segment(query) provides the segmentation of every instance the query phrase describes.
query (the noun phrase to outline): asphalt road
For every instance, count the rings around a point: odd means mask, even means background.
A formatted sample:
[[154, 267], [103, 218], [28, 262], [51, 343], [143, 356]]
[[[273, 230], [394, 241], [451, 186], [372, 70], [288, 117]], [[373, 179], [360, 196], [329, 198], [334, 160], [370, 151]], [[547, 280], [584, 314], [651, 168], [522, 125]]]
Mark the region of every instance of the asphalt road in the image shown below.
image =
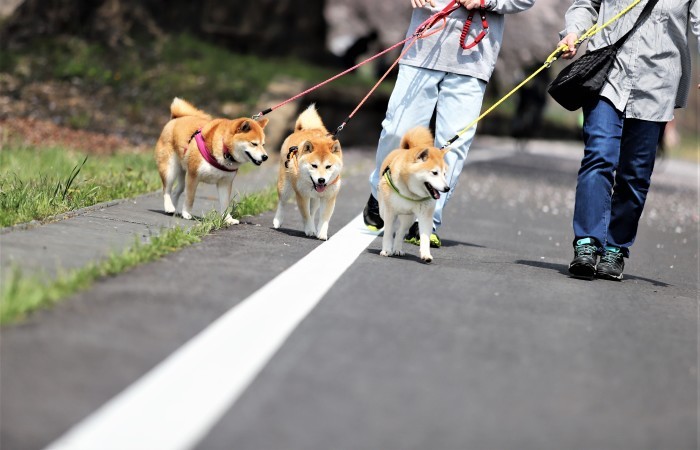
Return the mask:
[[[570, 229], [578, 153], [577, 146], [532, 142], [527, 152], [515, 152], [509, 142], [478, 140], [445, 215], [445, 226], [440, 231], [444, 246], [433, 252], [433, 264], [422, 264], [413, 245], [403, 259], [379, 257], [380, 239], [373, 240], [286, 339], [234, 403], [226, 408], [193, 446], [200, 449], [696, 449], [698, 447], [698, 168], [667, 163], [658, 167], [623, 282], [578, 280], [568, 277], [566, 269], [572, 254]], [[333, 235], [360, 212], [367, 196], [366, 177], [371, 153], [347, 151], [348, 169], [326, 244], [304, 237], [293, 205], [289, 205], [289, 223], [282, 230], [272, 230], [272, 212], [215, 233], [199, 244], [113, 278], [102, 280], [92, 290], [77, 295], [57, 307], [33, 315], [26, 322], [2, 330], [0, 442], [3, 450], [44, 448], [157, 365], [221, 316], [244, 301], [319, 246], [331, 244]], [[317, 283], [321, 267], [308, 267], [301, 285]], [[306, 289], [290, 289], [279, 301], [293, 300], [309, 295]], [[129, 448], [143, 448], [137, 438]]]

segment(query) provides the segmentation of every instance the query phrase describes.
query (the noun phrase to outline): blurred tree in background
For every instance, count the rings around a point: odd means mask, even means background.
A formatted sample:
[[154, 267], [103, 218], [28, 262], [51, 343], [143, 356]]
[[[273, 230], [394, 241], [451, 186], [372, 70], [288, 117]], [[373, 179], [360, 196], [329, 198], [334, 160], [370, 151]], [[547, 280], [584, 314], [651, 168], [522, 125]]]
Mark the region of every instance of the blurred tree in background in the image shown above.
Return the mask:
[[185, 32], [219, 42], [234, 51], [256, 53], [273, 56], [283, 55], [307, 58], [322, 58], [326, 53], [326, 25], [323, 14], [325, 0], [304, 0], [303, 5], [291, 0], [257, 0], [253, 2], [205, 0], [201, 2], [182, 0], [24, 0], [5, 21], [0, 36], [2, 46], [17, 46], [38, 37], [68, 35], [86, 38], [114, 49], [150, 39], [158, 38], [167, 33], [180, 33]]

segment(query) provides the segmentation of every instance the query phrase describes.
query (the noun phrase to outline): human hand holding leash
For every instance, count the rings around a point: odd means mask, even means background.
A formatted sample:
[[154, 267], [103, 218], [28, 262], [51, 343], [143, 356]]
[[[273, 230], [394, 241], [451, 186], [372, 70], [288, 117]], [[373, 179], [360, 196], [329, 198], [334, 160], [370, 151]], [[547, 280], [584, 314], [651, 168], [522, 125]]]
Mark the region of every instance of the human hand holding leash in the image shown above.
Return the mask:
[[558, 48], [564, 45], [568, 46], [568, 50], [561, 54], [562, 59], [569, 59], [573, 58], [576, 54], [576, 48], [575, 44], [578, 38], [577, 33], [568, 33], [557, 45]]
[[435, 0], [411, 0], [412, 7], [415, 8], [419, 8], [427, 6], [425, 5], [430, 5], [431, 7], [435, 7]]
[[455, 0], [456, 3], [458, 3], [463, 6], [468, 10], [470, 10], [484, 8], [485, 2], [484, 0]]
[[[483, 7], [483, 0], [455, 0], [455, 2], [463, 6], [469, 10], [481, 8]], [[429, 4], [431, 7], [435, 7], [435, 0], [411, 0], [412, 8], [417, 8], [424, 7]]]

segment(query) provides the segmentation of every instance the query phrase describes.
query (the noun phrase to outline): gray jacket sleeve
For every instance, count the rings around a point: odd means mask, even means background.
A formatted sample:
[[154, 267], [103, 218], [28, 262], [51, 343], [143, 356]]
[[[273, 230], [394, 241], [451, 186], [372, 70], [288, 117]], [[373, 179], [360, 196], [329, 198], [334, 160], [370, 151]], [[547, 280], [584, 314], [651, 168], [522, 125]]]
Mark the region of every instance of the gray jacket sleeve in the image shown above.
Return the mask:
[[690, 28], [696, 37], [698, 41], [698, 51], [700, 54], [700, 4], [695, 0], [691, 0], [689, 7], [689, 22]]
[[535, 0], [486, 0], [485, 2], [486, 10], [501, 14], [512, 14], [522, 12], [534, 6]]
[[567, 11], [565, 15], [565, 20], [566, 28], [559, 34], [563, 37], [570, 33], [574, 33], [579, 37], [587, 30], [597, 22], [601, 3], [602, 0], [574, 0], [573, 4]]

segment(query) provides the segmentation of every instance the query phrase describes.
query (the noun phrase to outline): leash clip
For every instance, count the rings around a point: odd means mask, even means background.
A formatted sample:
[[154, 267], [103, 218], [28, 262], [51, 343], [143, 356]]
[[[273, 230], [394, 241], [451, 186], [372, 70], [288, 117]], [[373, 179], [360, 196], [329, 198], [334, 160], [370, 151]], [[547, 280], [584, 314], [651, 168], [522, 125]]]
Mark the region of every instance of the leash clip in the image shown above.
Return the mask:
[[346, 122], [343, 122], [338, 126], [336, 130], [333, 134], [333, 138], [336, 139], [338, 134], [343, 130], [346, 124]]

